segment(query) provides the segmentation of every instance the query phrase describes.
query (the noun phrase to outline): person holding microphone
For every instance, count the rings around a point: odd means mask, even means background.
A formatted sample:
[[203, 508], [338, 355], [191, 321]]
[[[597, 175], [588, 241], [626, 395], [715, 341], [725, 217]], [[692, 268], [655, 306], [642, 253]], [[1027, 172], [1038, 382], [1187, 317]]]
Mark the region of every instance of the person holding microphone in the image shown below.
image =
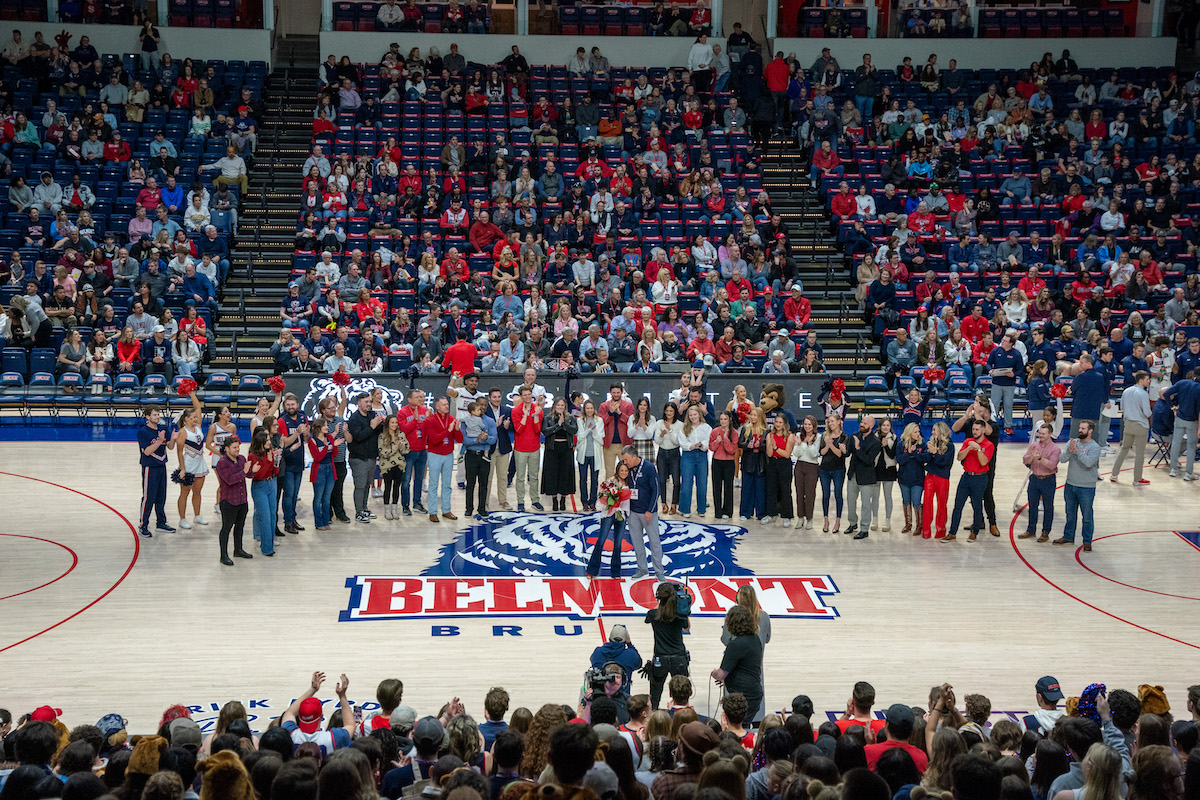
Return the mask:
[[176, 442], [177, 432], [168, 436], [166, 428], [160, 428], [161, 412], [157, 407], [148, 407], [143, 411], [146, 424], [138, 429], [137, 438], [140, 452], [143, 492], [140, 513], [139, 535], [144, 538], [152, 538], [149, 526], [150, 513], [154, 511], [157, 520], [156, 531], [174, 534], [176, 529], [168, 525], [165, 510], [168, 450]]

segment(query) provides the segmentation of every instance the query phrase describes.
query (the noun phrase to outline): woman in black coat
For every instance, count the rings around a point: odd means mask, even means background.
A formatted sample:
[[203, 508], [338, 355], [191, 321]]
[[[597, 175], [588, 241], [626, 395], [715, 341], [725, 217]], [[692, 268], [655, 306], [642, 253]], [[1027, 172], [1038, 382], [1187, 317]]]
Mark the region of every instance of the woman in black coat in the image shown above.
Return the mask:
[[565, 511], [565, 499], [576, 492], [574, 450], [574, 440], [578, 430], [577, 420], [568, 412], [566, 400], [560, 397], [555, 402], [551, 412], [543, 421], [544, 452], [541, 481], [541, 493], [552, 497], [554, 511]]

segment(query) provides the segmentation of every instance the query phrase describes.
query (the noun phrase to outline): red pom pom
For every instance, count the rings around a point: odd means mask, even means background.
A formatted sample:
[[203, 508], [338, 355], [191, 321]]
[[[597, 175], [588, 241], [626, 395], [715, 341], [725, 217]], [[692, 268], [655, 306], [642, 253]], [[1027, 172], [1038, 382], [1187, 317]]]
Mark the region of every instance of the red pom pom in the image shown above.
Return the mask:
[[272, 392], [278, 394], [283, 392], [286, 387], [286, 382], [281, 376], [272, 376], [265, 381]]
[[187, 397], [198, 389], [198, 385], [196, 381], [189, 378], [185, 378], [178, 383], [177, 390], [178, 395], [182, 397]]
[[945, 376], [944, 371], [939, 368], [932, 368], [924, 371], [923, 375], [924, 379], [927, 383], [936, 383], [941, 381]]
[[352, 381], [351, 376], [343, 370], [339, 369], [332, 374], [332, 381], [339, 386], [348, 386]]
[[1050, 391], [1051, 396], [1058, 399], [1064, 398], [1067, 394], [1067, 385], [1060, 383], [1056, 383], [1051, 386]]
[[845, 390], [845, 382], [841, 379], [835, 379], [832, 384], [832, 392], [840, 396]]

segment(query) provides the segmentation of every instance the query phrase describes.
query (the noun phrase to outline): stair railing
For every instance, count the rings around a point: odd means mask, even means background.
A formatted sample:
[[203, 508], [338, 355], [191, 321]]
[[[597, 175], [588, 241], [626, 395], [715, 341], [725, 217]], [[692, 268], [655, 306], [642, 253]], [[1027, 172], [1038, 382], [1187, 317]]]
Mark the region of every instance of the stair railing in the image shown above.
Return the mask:
[[833, 273], [832, 256], [826, 256], [825, 285], [824, 298], [828, 299], [829, 295], [830, 287], [833, 281]]
[[240, 378], [238, 351], [238, 343], [239, 331], [234, 331], [231, 338], [230, 349], [230, 355], [235, 378]]
[[839, 296], [838, 323], [838, 335], [841, 336], [843, 332], [843, 326], [846, 314], [846, 304], [845, 295], [843, 294]]
[[246, 316], [245, 291], [244, 289], [239, 289], [238, 302], [239, 311], [242, 321], [242, 332], [248, 335], [249, 331], [248, 326], [248, 322]]
[[852, 377], [857, 378], [858, 367], [864, 351], [865, 344], [862, 332], [856, 333], [856, 341], [854, 355], [854, 361], [852, 371]]

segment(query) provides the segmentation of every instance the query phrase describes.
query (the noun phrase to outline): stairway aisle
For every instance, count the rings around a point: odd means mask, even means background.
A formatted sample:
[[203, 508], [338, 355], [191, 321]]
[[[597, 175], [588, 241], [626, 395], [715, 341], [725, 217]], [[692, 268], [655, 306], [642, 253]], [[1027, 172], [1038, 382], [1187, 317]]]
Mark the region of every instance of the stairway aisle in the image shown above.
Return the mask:
[[860, 373], [864, 364], [858, 364], [856, 349], [861, 338], [869, 349], [869, 330], [863, 323], [857, 309], [842, 252], [830, 230], [830, 215], [815, 195], [807, 171], [807, 162], [793, 149], [784, 149], [781, 141], [773, 141], [763, 160], [763, 187], [791, 232], [792, 257], [796, 262], [805, 295], [812, 304], [811, 322], [818, 332], [819, 341], [824, 349], [824, 361], [827, 372], [844, 380], [848, 389], [856, 392], [862, 388], [863, 377]]
[[275, 68], [268, 79], [267, 113], [259, 138], [256, 166], [250, 177], [250, 198], [240, 221], [239, 244], [235, 252], [216, 335], [211, 369], [239, 374], [271, 375], [272, 363], [268, 350], [279, 334], [279, 308], [290, 272], [300, 197], [303, 162], [309, 155], [319, 56], [317, 36], [291, 36], [280, 43]]

